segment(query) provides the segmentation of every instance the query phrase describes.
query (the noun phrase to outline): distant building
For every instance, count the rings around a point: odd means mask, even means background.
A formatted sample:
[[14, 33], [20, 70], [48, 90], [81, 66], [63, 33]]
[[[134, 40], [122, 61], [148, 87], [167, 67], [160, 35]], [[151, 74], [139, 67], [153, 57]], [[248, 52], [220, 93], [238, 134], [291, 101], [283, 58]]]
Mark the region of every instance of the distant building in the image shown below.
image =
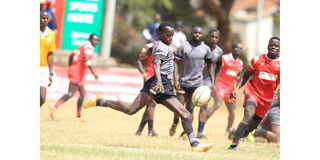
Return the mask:
[[234, 0], [234, 3], [230, 11], [231, 23], [232, 32], [234, 33], [234, 40], [243, 43], [243, 51], [246, 55], [249, 60], [256, 55], [263, 54], [267, 53], [267, 46], [269, 38], [273, 36], [280, 36], [280, 22], [278, 21], [280, 16], [280, 0], [263, 0], [262, 18], [260, 22], [259, 36], [258, 53], [256, 53], [256, 20], [257, 0]]

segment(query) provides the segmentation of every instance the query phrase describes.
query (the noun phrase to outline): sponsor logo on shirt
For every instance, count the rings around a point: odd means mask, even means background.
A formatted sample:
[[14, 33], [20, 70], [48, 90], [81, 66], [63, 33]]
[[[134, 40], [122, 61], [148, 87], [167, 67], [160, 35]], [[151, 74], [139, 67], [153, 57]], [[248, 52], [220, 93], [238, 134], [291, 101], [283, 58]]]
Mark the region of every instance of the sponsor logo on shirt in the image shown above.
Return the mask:
[[273, 74], [265, 72], [259, 72], [259, 76], [257, 76], [261, 79], [269, 80], [272, 81], [276, 81], [277, 79], [277, 77], [278, 75]]

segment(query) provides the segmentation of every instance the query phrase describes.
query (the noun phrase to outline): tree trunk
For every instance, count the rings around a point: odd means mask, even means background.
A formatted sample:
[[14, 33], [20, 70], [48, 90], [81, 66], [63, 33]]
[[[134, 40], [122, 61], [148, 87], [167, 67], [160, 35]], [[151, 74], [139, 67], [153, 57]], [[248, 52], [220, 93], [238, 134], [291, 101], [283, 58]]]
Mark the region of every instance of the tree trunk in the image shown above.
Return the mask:
[[[224, 53], [230, 52], [231, 50], [232, 45], [233, 41], [233, 36], [231, 28], [231, 26], [229, 18], [229, 12], [233, 2], [233, 0], [229, 0], [227, 3], [229, 4], [227, 6], [226, 3], [227, 2], [221, 2], [225, 5], [222, 6], [226, 6], [228, 7], [225, 9], [215, 3], [214, 0], [204, 0], [204, 4], [205, 6], [209, 11], [211, 13], [216, 17], [218, 22], [218, 26], [217, 28], [220, 32], [220, 36], [219, 45], [223, 50]], [[226, 1], [228, 0], [223, 0]]]

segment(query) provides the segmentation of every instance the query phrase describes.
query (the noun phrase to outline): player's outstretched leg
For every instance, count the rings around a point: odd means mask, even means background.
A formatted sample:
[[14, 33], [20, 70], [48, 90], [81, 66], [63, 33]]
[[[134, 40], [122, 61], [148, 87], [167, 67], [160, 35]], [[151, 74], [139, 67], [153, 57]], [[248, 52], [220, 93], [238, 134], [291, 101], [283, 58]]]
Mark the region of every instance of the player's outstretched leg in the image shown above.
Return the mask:
[[212, 148], [213, 144], [214, 143], [203, 144], [199, 144], [198, 140], [197, 140], [195, 135], [193, 132], [193, 130], [190, 119], [191, 119], [191, 115], [190, 112], [187, 111], [177, 98], [170, 98], [162, 101], [165, 106], [169, 109], [177, 114], [181, 117], [181, 122], [184, 130], [188, 136], [189, 141], [191, 146], [191, 150], [194, 152], [205, 152]]
[[55, 104], [53, 103], [51, 103], [49, 107], [51, 108], [49, 108], [50, 110], [50, 116], [53, 121], [55, 117], [55, 113], [58, 107], [62, 104], [67, 101], [74, 95], [75, 91], [79, 90], [78, 89], [78, 86], [74, 84], [70, 83], [69, 82], [69, 86], [68, 93], [62, 96]]
[[242, 121], [239, 124], [235, 133], [232, 143], [228, 149], [228, 150], [235, 151], [236, 151], [236, 147], [238, 146], [240, 138], [244, 135], [247, 129], [249, 122], [252, 118], [254, 114], [256, 106], [252, 101], [251, 103], [247, 103], [249, 104], [245, 106], [244, 116]]
[[128, 105], [127, 103], [120, 101], [114, 101], [105, 99], [101, 96], [97, 96], [96, 98], [89, 100], [85, 101], [83, 105], [83, 108], [86, 109], [98, 106], [111, 108], [115, 110], [120, 111], [126, 114], [131, 115], [135, 114], [137, 112], [142, 108], [148, 103], [153, 100], [153, 97], [148, 94], [149, 93], [144, 92], [140, 92], [139, 94], [131, 105]]

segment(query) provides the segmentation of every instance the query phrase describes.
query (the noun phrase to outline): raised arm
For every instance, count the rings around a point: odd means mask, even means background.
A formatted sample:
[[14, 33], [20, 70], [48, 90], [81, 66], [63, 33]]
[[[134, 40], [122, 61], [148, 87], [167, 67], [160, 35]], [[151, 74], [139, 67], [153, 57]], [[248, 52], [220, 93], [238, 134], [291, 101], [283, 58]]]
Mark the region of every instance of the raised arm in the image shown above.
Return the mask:
[[98, 76], [97, 76], [92, 68], [91, 64], [91, 60], [88, 59], [90, 58], [85, 57], [84, 59], [85, 63], [95, 78], [96, 79], [98, 79]]

